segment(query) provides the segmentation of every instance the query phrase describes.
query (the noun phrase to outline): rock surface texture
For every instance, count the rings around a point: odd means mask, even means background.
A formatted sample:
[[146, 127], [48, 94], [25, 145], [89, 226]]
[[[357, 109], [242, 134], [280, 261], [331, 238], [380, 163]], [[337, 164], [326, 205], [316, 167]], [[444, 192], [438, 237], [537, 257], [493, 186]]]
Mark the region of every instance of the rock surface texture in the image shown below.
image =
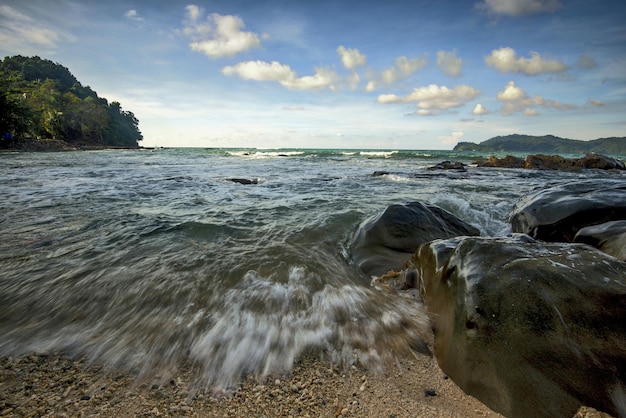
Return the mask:
[[595, 225], [583, 228], [575, 235], [574, 240], [576, 242], [586, 243], [595, 247], [606, 253], [626, 262], [626, 220], [608, 222], [603, 224]]
[[398, 270], [403, 268], [405, 263], [413, 254], [420, 244], [436, 239], [447, 238], [464, 235], [479, 235], [480, 231], [439, 207], [418, 202], [413, 202], [401, 205], [390, 205], [385, 211], [362, 222], [353, 237], [350, 248], [353, 263], [366, 275], [381, 275], [391, 270]]
[[580, 229], [588, 226], [601, 224], [611, 221], [626, 220], [626, 183], [623, 178], [612, 181], [606, 181], [588, 180], [564, 184], [541, 190], [522, 199], [514, 207], [509, 218], [513, 232], [524, 233], [542, 241], [563, 242], [573, 242], [575, 236]]
[[572, 417], [580, 405], [591, 406], [617, 417], [626, 415], [626, 281], [626, 263], [582, 244], [542, 244], [523, 234], [515, 234], [511, 237], [499, 238], [465, 237], [435, 241], [421, 245], [409, 264], [417, 270], [419, 287], [429, 312], [434, 334], [434, 349], [439, 365], [462, 389], [496, 411], [508, 417]]

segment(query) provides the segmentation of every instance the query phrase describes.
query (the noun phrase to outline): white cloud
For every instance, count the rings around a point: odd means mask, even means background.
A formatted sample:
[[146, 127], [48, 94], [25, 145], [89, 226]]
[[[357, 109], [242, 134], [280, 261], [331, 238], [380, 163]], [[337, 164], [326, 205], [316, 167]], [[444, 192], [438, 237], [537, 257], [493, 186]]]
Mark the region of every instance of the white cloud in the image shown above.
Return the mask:
[[274, 61], [270, 63], [258, 60], [239, 63], [233, 66], [227, 66], [222, 69], [222, 73], [228, 76], [236, 75], [245, 80], [266, 81], [274, 81], [291, 90], [318, 90], [327, 88], [333, 90], [335, 89], [334, 83], [338, 80], [337, 75], [331, 70], [327, 68], [315, 68], [315, 75], [298, 77], [296, 72], [292, 70], [290, 66]]
[[590, 99], [586, 102], [589, 104], [593, 106], [600, 107], [604, 106], [604, 104], [602, 101], [594, 99]]
[[526, 75], [537, 75], [549, 73], [561, 73], [569, 69], [563, 62], [555, 60], [546, 60], [537, 52], [531, 51], [529, 58], [518, 57], [515, 50], [508, 47], [492, 50], [491, 54], [485, 58], [485, 63], [503, 73], [522, 73]]
[[437, 65], [441, 70], [445, 74], [451, 77], [457, 77], [461, 74], [462, 68], [462, 59], [457, 57], [456, 50], [446, 51], [441, 50], [437, 52]]
[[485, 108], [482, 104], [478, 103], [474, 108], [472, 111], [472, 114], [475, 115], [483, 115], [491, 113], [490, 111]]
[[396, 59], [394, 65], [384, 69], [381, 73], [377, 73], [374, 71], [370, 71], [368, 75], [369, 81], [365, 89], [366, 91], [370, 92], [376, 90], [380, 84], [389, 85], [405, 79], [424, 67], [427, 63], [427, 59], [418, 57], [410, 58], [405, 56], [401, 56]]
[[132, 9], [127, 11], [124, 15], [124, 17], [131, 21], [138, 23], [142, 23], [146, 20], [144, 18], [140, 16], [137, 10]]
[[548, 109], [563, 110], [569, 110], [574, 108], [574, 106], [563, 103], [550, 99], [546, 99], [537, 95], [533, 97], [528, 96], [526, 92], [521, 88], [515, 85], [514, 81], [510, 81], [503, 90], [499, 91], [496, 98], [503, 103], [501, 110], [502, 115], [509, 115], [515, 113], [522, 112], [528, 116], [532, 116], [540, 114], [535, 108], [540, 107]]
[[464, 135], [465, 134], [461, 131], [454, 131], [448, 136], [439, 136], [439, 141], [443, 144], [448, 146], [452, 145], [456, 145], [459, 141]]
[[490, 14], [514, 17], [524, 16], [541, 13], [549, 13], [554, 12], [559, 9], [561, 5], [559, 0], [484, 0], [477, 4], [478, 7], [485, 10]]
[[239, 17], [230, 15], [223, 16], [216, 13], [209, 15], [205, 21], [202, 21], [203, 11], [197, 6], [189, 4], [186, 8], [187, 15], [186, 16], [187, 20], [182, 32], [193, 40], [189, 45], [192, 50], [203, 53], [210, 58], [219, 58], [233, 56], [237, 54], [260, 46], [260, 40], [258, 35], [252, 32], [241, 31], [245, 26], [243, 22]]
[[461, 107], [478, 96], [481, 92], [468, 85], [459, 85], [453, 88], [431, 84], [431, 85], [417, 88], [407, 95], [402, 97], [392, 94], [383, 94], [378, 97], [377, 102], [383, 104], [398, 103], [417, 102], [418, 114], [423, 115], [435, 114], [441, 110], [446, 110], [457, 107]]
[[340, 56], [342, 63], [347, 70], [353, 70], [359, 67], [366, 65], [366, 56], [360, 53], [359, 49], [348, 49], [342, 45], [337, 48], [337, 52]]

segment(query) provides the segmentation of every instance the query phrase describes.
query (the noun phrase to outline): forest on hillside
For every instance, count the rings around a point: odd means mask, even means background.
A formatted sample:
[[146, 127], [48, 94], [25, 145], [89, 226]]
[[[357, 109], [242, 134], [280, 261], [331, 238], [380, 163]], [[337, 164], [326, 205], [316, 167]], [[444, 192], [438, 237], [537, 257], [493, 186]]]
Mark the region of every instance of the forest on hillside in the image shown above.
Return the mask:
[[19, 148], [23, 143], [35, 144], [49, 140], [61, 141], [74, 148], [91, 147], [121, 147], [136, 148], [142, 139], [142, 135], [138, 127], [139, 122], [133, 113], [122, 109], [121, 104], [115, 101], [110, 103], [104, 98], [99, 97], [90, 87], [82, 85], [67, 68], [57, 63], [38, 57], [13, 56], [4, 58], [0, 63], [0, 122], [1, 146]]
[[599, 138], [594, 140], [585, 141], [563, 138], [552, 135], [536, 136], [517, 134], [494, 137], [480, 143], [466, 142], [459, 142], [453, 150], [462, 151], [507, 152], [582, 154], [593, 152], [621, 156], [626, 155], [626, 137]]

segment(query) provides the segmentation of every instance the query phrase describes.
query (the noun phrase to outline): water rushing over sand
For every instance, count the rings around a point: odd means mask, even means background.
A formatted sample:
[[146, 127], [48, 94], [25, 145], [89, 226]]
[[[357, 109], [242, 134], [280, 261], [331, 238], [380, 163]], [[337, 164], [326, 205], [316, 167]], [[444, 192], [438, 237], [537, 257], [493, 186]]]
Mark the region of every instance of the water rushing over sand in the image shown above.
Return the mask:
[[[198, 371], [198, 378], [206, 384], [229, 387], [242, 375], [287, 371], [300, 354], [314, 352], [335, 363], [348, 365], [357, 362], [376, 368], [403, 351], [416, 350], [427, 319], [418, 300], [370, 287], [370, 280], [350, 266], [348, 242], [359, 222], [392, 204], [418, 200], [439, 205], [480, 229], [485, 236], [507, 234], [506, 216], [517, 198], [536, 187], [591, 176], [609, 176], [604, 172], [566, 173], [471, 168], [466, 172], [427, 170], [429, 166], [448, 158], [468, 163], [476, 156], [439, 152], [377, 152], [306, 150], [196, 150], [116, 151], [0, 155], [1, 190], [0, 295], [0, 354], [17, 354], [32, 351], [60, 351], [149, 376], [187, 363]], [[251, 179], [253, 184], [241, 184], [231, 179]], [[386, 171], [388, 175], [372, 176], [375, 171]]]

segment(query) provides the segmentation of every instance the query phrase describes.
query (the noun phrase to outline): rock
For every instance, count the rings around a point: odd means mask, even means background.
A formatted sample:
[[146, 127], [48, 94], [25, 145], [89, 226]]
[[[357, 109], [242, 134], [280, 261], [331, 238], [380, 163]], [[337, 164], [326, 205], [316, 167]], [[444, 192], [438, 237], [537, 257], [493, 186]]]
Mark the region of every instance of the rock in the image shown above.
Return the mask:
[[626, 183], [623, 179], [609, 180], [604, 179], [600, 181], [596, 180], [579, 181], [572, 183], [568, 183], [544, 189], [521, 199], [515, 205], [509, 217], [513, 232], [529, 234], [534, 238], [546, 241], [559, 241], [572, 242], [577, 232], [584, 227], [617, 220], [626, 220]]
[[479, 167], [518, 168], [522, 168], [544, 170], [575, 170], [583, 168], [590, 169], [610, 169], [625, 170], [626, 168], [623, 162], [614, 158], [594, 153], [589, 153], [585, 157], [578, 159], [570, 159], [557, 155], [533, 154], [528, 156], [524, 159], [509, 155], [503, 158], [498, 158], [494, 156], [490, 156], [487, 161], [476, 161], [475, 164]]
[[552, 155], [552, 156], [541, 154], [535, 154], [533, 155], [528, 155], [525, 160], [524, 167], [529, 169], [550, 170], [570, 170], [575, 167], [576, 161], [571, 159], [568, 159], [558, 155]]
[[602, 224], [585, 227], [578, 231], [574, 238], [574, 242], [586, 243], [595, 247], [606, 253], [626, 262], [626, 220], [609, 222]]
[[374, 177], [376, 177], [388, 175], [391, 173], [387, 171], [373, 171], [375, 172], [371, 175]]
[[420, 289], [430, 316], [434, 335], [434, 351], [440, 367], [462, 389], [496, 411], [508, 417], [573, 417], [580, 405], [590, 406], [616, 416], [624, 416], [626, 401], [626, 296], [626, 263], [582, 244], [540, 243], [522, 233], [506, 238], [465, 237], [435, 241], [421, 245], [410, 262], [418, 271]]
[[451, 161], [444, 161], [442, 162], [435, 165], [436, 166], [429, 167], [429, 170], [441, 169], [446, 170], [456, 170], [465, 172], [466, 170], [465, 166], [463, 163], [459, 162], [452, 163]]
[[259, 182], [259, 180], [258, 179], [238, 178], [229, 178], [225, 180], [244, 185], [249, 185], [258, 184]]
[[380, 275], [395, 269], [402, 269], [404, 264], [411, 256], [420, 244], [439, 238], [448, 238], [461, 235], [479, 235], [480, 231], [446, 211], [436, 206], [423, 204], [418, 201], [405, 204], [390, 205], [385, 211], [362, 222], [352, 239], [350, 249], [352, 260], [357, 267], [368, 276], [375, 275]]
[[479, 167], [487, 167], [510, 168], [524, 168], [525, 164], [523, 159], [509, 155], [505, 157], [500, 159], [494, 156], [490, 156], [486, 162], [482, 161], [476, 161], [475, 163]]
[[595, 153], [588, 153], [586, 156], [576, 161], [575, 166], [590, 169], [603, 169], [607, 170], [609, 169], [626, 170], [625, 164], [621, 161], [614, 158]]

